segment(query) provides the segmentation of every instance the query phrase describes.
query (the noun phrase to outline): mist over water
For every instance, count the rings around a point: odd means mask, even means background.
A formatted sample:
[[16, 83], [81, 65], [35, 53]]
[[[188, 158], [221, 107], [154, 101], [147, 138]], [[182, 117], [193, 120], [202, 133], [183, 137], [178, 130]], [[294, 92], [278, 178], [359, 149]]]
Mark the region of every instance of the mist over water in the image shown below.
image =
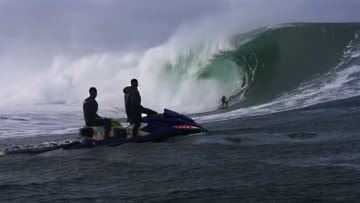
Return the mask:
[[131, 53], [126, 55], [112, 54], [97, 54], [73, 60], [62, 57], [57, 57], [51, 67], [39, 74], [33, 75], [21, 81], [23, 86], [13, 87], [9, 88], [5, 98], [1, 103], [3, 105], [20, 105], [43, 104], [61, 103], [66, 104], [81, 103], [84, 98], [88, 96], [88, 87], [93, 86], [98, 87], [98, 100], [103, 105], [123, 109], [123, 96], [122, 89], [127, 86], [132, 78], [137, 78], [140, 84], [139, 88], [143, 98], [143, 104], [158, 110], [162, 110], [162, 108], [175, 108], [181, 111], [195, 112], [204, 110], [217, 103], [218, 99], [225, 90], [220, 82], [212, 80], [197, 80], [199, 75], [209, 62], [214, 54], [224, 50], [228, 50], [230, 46], [224, 42], [214, 42], [204, 45], [200, 44], [193, 50], [190, 48], [177, 48], [175, 43], [170, 42], [165, 45], [153, 48], [141, 54]]

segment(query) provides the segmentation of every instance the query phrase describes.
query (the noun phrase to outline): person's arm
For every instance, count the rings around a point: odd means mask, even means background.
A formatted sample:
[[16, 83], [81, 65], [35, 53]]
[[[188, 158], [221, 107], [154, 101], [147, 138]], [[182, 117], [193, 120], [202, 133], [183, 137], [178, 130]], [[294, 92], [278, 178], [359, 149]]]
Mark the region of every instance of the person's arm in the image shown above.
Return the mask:
[[134, 92], [134, 94], [130, 96], [132, 97], [128, 98], [130, 99], [133, 106], [140, 109], [142, 108], [141, 103], [141, 98], [139, 92], [137, 91], [138, 92]]
[[96, 100], [94, 100], [94, 106], [95, 112], [94, 110], [95, 114], [95, 118], [97, 119], [101, 119], [102, 117], [97, 114], [98, 108], [98, 102], [97, 104]]
[[92, 120], [95, 119], [100, 118], [98, 114], [97, 113], [98, 107], [97, 102], [93, 99], [92, 99], [87, 102], [87, 106], [88, 118]]

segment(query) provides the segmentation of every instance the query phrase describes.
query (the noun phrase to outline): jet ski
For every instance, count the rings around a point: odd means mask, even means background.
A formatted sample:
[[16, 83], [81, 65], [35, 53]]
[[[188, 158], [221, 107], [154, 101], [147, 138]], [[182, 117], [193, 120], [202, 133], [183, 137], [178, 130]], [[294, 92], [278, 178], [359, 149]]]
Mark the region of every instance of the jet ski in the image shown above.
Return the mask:
[[132, 136], [132, 125], [127, 127], [123, 127], [119, 122], [112, 120], [112, 126], [109, 138], [105, 139], [104, 136], [104, 127], [100, 126], [96, 126], [84, 127], [80, 129], [80, 135], [82, 139], [79, 144], [71, 147], [72, 148], [80, 148], [93, 147], [99, 145], [117, 145], [127, 143], [136, 142], [159, 141], [163, 141], [170, 137], [181, 136], [198, 133], [205, 132], [208, 130], [197, 123], [191, 118], [168, 109], [164, 109], [164, 112], [160, 114], [154, 114], [143, 118], [140, 126], [138, 132], [137, 136]]
[[132, 136], [132, 126], [124, 127], [117, 120], [112, 120], [112, 126], [109, 138], [105, 139], [104, 127], [100, 126], [88, 126], [79, 129], [80, 139], [70, 140], [66, 140], [59, 142], [49, 142], [33, 145], [17, 145], [1, 150], [0, 151], [0, 155], [13, 154], [34, 154], [41, 153], [58, 149], [72, 149], [87, 148], [104, 145], [114, 146], [126, 143], [136, 142], [159, 141], [163, 141], [170, 137], [181, 136], [204, 132], [208, 131], [189, 117], [167, 109], [166, 108], [162, 114], [154, 114], [143, 118], [137, 136]]

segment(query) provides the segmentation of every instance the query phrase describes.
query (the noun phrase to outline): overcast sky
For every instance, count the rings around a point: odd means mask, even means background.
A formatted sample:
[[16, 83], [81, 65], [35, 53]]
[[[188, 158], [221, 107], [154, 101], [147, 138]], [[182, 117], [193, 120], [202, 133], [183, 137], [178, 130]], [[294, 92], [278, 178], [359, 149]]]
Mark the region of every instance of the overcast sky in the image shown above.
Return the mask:
[[[228, 23], [234, 27], [242, 25], [253, 26], [264, 24], [273, 24], [290, 21], [360, 21], [360, 0], [354, 0], [0, 0], [0, 70], [9, 69], [29, 67], [34, 68], [45, 66], [57, 55], [61, 54], [76, 57], [88, 54], [106, 52], [125, 52], [129, 50], [143, 50], [164, 43], [182, 26], [212, 20], [220, 24]], [[190, 35], [193, 30], [186, 30]], [[212, 30], [217, 31], [216, 25]]]
[[0, 28], [1, 44], [7, 46], [12, 44], [17, 45], [35, 45], [41, 48], [49, 46], [56, 49], [64, 48], [74, 50], [81, 49], [90, 51], [128, 48], [135, 47], [153, 46], [167, 39], [181, 23], [198, 19], [207, 14], [223, 9], [225, 5], [219, 0], [196, 1], [190, 0], [102, 0], [19, 0], [0, 0]]

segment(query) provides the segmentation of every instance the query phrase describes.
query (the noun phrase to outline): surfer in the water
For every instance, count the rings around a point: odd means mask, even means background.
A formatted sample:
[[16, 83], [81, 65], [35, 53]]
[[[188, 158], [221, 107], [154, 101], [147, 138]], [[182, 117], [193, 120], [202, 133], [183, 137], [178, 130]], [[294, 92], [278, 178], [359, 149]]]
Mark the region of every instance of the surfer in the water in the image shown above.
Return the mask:
[[228, 101], [225, 96], [222, 96], [221, 99], [221, 108], [227, 108], [228, 106]]
[[83, 110], [86, 126], [104, 126], [105, 128], [105, 139], [109, 138], [109, 134], [111, 126], [111, 120], [100, 116], [97, 113], [98, 108], [98, 104], [96, 100], [95, 99], [97, 96], [97, 91], [95, 87], [90, 87], [89, 92], [90, 96], [84, 100], [83, 105]]

